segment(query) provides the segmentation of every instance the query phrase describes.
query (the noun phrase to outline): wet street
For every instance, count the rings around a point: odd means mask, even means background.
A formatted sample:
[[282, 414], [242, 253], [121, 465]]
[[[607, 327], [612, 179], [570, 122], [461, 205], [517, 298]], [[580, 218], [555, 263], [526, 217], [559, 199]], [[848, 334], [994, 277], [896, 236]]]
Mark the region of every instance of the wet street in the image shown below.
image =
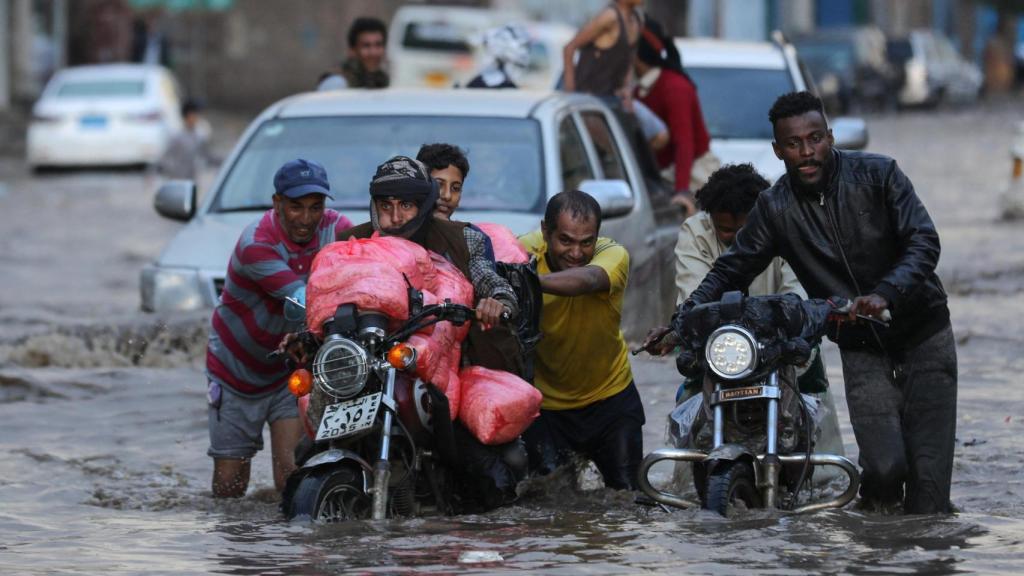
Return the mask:
[[[633, 495], [593, 488], [592, 482], [553, 478], [525, 486], [520, 504], [485, 515], [323, 526], [284, 522], [278, 514], [267, 450], [255, 459], [250, 493], [241, 501], [221, 502], [210, 498], [203, 357], [208, 313], [164, 317], [139, 313], [138, 274], [182, 225], [159, 217], [152, 207], [156, 182], [137, 171], [28, 174], [19, 156], [0, 156], [0, 520], [0, 574], [192, 574], [492, 573], [503, 570], [551, 574], [687, 573], [692, 574], [1019, 574], [1024, 556], [1024, 392], [1019, 388], [1024, 367], [1024, 223], [998, 221], [998, 196], [1009, 178], [1012, 129], [1022, 119], [1019, 105], [1008, 102], [961, 110], [919, 111], [868, 118], [871, 151], [895, 156], [938, 225], [944, 249], [938, 271], [947, 289], [957, 341], [960, 381], [953, 500], [961, 513], [946, 517], [886, 517], [849, 509], [799, 517], [773, 512], [751, 512], [729, 520], [699, 511], [663, 511], [633, 504]], [[645, 450], [663, 446], [666, 418], [679, 378], [671, 361], [634, 359], [634, 373], [646, 406]], [[828, 344], [826, 357], [848, 456], [857, 457], [844, 403], [838, 351]], [[479, 563], [472, 552], [496, 553]]]

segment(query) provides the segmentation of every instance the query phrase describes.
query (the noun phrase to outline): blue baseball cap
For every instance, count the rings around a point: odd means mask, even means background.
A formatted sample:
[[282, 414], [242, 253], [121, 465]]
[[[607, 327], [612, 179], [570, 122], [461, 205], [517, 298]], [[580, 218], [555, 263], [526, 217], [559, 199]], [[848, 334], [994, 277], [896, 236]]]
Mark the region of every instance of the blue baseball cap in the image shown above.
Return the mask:
[[320, 164], [311, 160], [297, 159], [285, 163], [277, 172], [274, 177], [274, 185], [276, 193], [294, 199], [313, 194], [322, 194], [333, 199], [325, 168]]

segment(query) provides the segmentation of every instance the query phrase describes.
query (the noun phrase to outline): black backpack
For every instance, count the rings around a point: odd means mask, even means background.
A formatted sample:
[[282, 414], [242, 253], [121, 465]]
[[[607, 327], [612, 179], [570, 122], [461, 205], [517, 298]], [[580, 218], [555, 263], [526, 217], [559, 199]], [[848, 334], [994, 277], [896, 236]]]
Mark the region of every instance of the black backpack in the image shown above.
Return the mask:
[[529, 263], [518, 264], [503, 262], [496, 262], [496, 271], [509, 282], [516, 296], [519, 307], [519, 313], [512, 328], [519, 340], [522, 349], [525, 380], [532, 382], [534, 374], [533, 367], [533, 353], [541, 337], [540, 325], [543, 300], [536, 259], [532, 257]]

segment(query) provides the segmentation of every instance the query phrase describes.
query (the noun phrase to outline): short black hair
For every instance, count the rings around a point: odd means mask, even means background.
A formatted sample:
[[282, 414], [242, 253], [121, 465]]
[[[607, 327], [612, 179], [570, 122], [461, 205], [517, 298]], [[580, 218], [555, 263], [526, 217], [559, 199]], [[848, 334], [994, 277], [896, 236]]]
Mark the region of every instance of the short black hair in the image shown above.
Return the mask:
[[350, 48], [355, 48], [359, 35], [369, 32], [379, 32], [383, 37], [384, 42], [387, 43], [387, 29], [385, 23], [380, 19], [369, 17], [359, 17], [351, 25], [348, 32], [348, 44]]
[[747, 214], [753, 207], [760, 192], [771, 185], [750, 163], [726, 165], [712, 173], [707, 183], [698, 190], [695, 195], [698, 206], [703, 210], [709, 213]]
[[194, 99], [188, 99], [182, 104], [180, 112], [182, 117], [184, 117], [191, 113], [197, 113], [202, 111], [204, 107], [203, 103], [201, 101]]
[[778, 120], [802, 115], [806, 113], [815, 111], [820, 113], [825, 119], [825, 111], [821, 100], [811, 92], [807, 91], [785, 93], [778, 97], [769, 111], [769, 119], [773, 128]]
[[590, 194], [577, 190], [567, 190], [555, 195], [548, 201], [543, 220], [545, 228], [549, 231], [554, 231], [557, 227], [559, 216], [564, 212], [568, 212], [574, 220], [579, 219], [588, 219], [594, 216], [599, 231], [601, 223], [601, 209], [599, 204]]
[[417, 154], [416, 159], [422, 162], [432, 171], [445, 169], [450, 165], [455, 167], [461, 171], [464, 181], [468, 176], [470, 167], [465, 152], [456, 146], [445, 143], [434, 143], [430, 144], [423, 144]]

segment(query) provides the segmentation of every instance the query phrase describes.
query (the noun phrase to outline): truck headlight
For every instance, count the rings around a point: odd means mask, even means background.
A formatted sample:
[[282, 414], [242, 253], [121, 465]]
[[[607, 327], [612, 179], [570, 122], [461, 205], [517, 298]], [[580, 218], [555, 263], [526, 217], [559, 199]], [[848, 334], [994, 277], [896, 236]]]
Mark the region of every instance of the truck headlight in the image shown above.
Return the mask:
[[146, 311], [185, 311], [202, 309], [206, 306], [204, 299], [198, 271], [193, 269], [175, 268], [166, 268], [150, 265], [141, 270], [141, 287], [142, 309]]
[[757, 343], [753, 335], [747, 330], [741, 327], [733, 325], [728, 325], [715, 330], [708, 339], [705, 349], [705, 356], [709, 367], [715, 374], [724, 379], [731, 380], [741, 379], [752, 373], [757, 365]]

